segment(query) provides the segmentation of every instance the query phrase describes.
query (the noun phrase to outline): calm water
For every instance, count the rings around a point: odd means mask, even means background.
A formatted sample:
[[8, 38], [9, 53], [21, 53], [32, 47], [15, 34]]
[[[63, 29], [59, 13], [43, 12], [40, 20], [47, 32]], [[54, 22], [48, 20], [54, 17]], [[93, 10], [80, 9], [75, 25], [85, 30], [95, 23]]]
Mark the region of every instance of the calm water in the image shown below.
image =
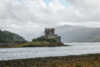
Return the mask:
[[91, 54], [100, 53], [100, 43], [67, 43], [65, 44], [70, 45], [72, 46], [68, 46], [64, 47], [66, 46], [62, 47], [38, 47], [24, 48], [0, 48], [0, 60], [6, 60], [19, 59], [34, 58], [43, 57], [62, 56], [76, 55], [87, 54]]

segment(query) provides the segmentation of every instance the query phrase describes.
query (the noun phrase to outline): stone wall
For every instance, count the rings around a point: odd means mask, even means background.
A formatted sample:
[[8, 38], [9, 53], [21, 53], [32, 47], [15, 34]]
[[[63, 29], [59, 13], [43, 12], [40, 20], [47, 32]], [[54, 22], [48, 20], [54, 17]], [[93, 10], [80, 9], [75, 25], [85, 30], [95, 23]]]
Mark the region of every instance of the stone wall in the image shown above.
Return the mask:
[[5, 61], [0, 61], [0, 67], [100, 67], [100, 54], [90, 54], [92, 55], [88, 55], [74, 56], [60, 57], [55, 57], [43, 58], [29, 59], [19, 60]]
[[54, 40], [57, 42], [61, 42], [61, 37], [56, 34], [55, 33], [55, 28], [46, 28], [45, 30], [45, 34], [44, 37], [43, 35], [44, 39], [49, 40], [47, 39], [51, 40], [49, 39]]

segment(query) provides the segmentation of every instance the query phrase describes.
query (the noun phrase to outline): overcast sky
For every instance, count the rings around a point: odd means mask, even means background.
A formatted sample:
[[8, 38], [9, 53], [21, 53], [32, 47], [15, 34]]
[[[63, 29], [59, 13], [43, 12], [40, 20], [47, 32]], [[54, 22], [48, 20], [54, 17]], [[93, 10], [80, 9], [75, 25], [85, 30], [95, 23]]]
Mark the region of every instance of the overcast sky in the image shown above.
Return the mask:
[[54, 27], [63, 25], [67, 24], [68, 25], [77, 25], [91, 27], [100, 27], [100, 0], [0, 0], [0, 28], [3, 29], [9, 30], [13, 32], [21, 34], [21, 35], [26, 37], [27, 38], [28, 36], [32, 37], [28, 34], [30, 33], [31, 34], [38, 35], [34, 33], [39, 33], [46, 27]]

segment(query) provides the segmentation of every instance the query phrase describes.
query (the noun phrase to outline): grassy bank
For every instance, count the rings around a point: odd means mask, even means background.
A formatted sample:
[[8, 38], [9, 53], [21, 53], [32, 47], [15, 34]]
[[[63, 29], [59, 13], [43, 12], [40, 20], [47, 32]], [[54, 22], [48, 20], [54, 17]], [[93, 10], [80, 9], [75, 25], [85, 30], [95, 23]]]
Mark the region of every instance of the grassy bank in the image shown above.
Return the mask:
[[[0, 48], [13, 48], [26, 47], [51, 47], [64, 46], [64, 44], [60, 42], [28, 42], [24, 43], [18, 44], [15, 43], [11, 44], [13, 43], [6, 45], [1, 45]], [[66, 46], [67, 46], [67, 45], [66, 44]]]
[[58, 43], [52, 42], [29, 42], [27, 43], [19, 44], [14, 47], [51, 47], [60, 46], [64, 46], [64, 44], [59, 42]]

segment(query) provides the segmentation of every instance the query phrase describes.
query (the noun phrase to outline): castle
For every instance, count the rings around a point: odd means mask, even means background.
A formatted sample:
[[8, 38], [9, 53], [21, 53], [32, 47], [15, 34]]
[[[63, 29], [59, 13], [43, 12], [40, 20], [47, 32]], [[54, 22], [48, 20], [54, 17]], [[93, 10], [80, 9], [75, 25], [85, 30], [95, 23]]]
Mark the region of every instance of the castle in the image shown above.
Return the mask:
[[[61, 41], [61, 37], [59, 36], [55, 33], [55, 29], [53, 28], [46, 28], [44, 31], [44, 35], [35, 39], [32, 40], [32, 42], [37, 42], [41, 44], [34, 44], [37, 46], [43, 46], [41, 47], [45, 46], [49, 46], [47, 47], [52, 46], [64, 46], [64, 45]], [[33, 46], [33, 45], [32, 44], [32, 46]]]
[[61, 42], [61, 37], [56, 34], [55, 33], [55, 29], [53, 28], [46, 28], [44, 32], [46, 34], [42, 37], [46, 40], [53, 40], [57, 42]]

